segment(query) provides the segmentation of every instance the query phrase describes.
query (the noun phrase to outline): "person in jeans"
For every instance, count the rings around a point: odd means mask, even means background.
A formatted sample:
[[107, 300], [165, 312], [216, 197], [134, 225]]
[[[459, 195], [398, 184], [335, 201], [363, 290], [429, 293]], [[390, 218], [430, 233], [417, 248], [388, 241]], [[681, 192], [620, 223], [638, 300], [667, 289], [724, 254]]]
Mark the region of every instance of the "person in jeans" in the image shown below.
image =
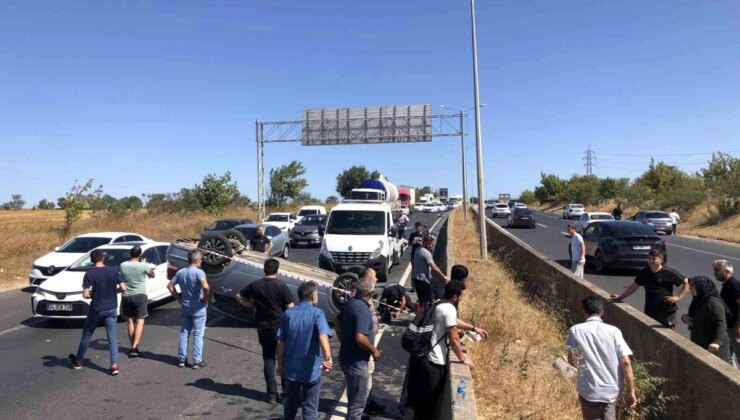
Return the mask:
[[127, 290], [123, 279], [117, 268], [104, 266], [105, 254], [102, 250], [95, 249], [90, 254], [90, 260], [95, 265], [85, 272], [82, 285], [83, 289], [83, 298], [91, 299], [90, 308], [83, 327], [83, 332], [76, 355], [70, 354], [68, 358], [74, 369], [78, 370], [83, 367], [83, 360], [91, 338], [95, 330], [102, 322], [105, 327], [109, 346], [110, 358], [110, 367], [108, 371], [112, 376], [119, 375], [118, 359], [118, 344], [116, 331], [117, 315], [117, 295], [119, 288], [123, 291]]
[[672, 225], [672, 233], [677, 236], [677, 226], [682, 223], [680, 216], [675, 208], [674, 207], [670, 213], [669, 214], [670, 219], [671, 217]]
[[397, 239], [405, 239], [405, 234], [407, 226], [410, 221], [409, 217], [405, 214], [401, 214], [401, 215], [397, 220], [398, 228], [398, 232]]
[[729, 310], [729, 315], [727, 319], [728, 334], [732, 352], [734, 353], [735, 360], [734, 361], [735, 367], [740, 367], [740, 280], [733, 275], [733, 266], [726, 260], [717, 260], [713, 262], [713, 270], [716, 279], [722, 283], [722, 287], [720, 292], [720, 296]]
[[727, 318], [730, 312], [722, 300], [712, 280], [705, 276], [695, 276], [689, 279], [690, 290], [693, 296], [688, 312], [682, 316], [682, 321], [690, 327], [690, 338], [692, 342], [707, 350], [728, 363], [732, 363], [731, 358], [730, 342], [727, 332]]
[[[182, 307], [180, 335], [178, 353], [178, 367], [186, 367], [189, 337], [193, 335], [193, 369], [198, 369], [206, 366], [203, 357], [203, 338], [207, 316], [207, 306], [210, 296], [210, 289], [204, 271], [200, 269], [202, 261], [202, 253], [197, 250], [191, 250], [188, 254], [189, 267], [179, 270], [167, 286], [171, 294], [180, 302]], [[178, 296], [175, 286], [180, 286], [181, 296]]]
[[331, 370], [333, 364], [329, 340], [332, 334], [323, 311], [316, 307], [318, 300], [317, 284], [311, 280], [300, 285], [298, 289], [299, 304], [286, 310], [282, 318], [278, 332], [277, 357], [277, 374], [285, 380], [284, 420], [294, 420], [300, 405], [304, 420], [314, 420], [318, 418], [318, 408], [322, 373]]
[[[294, 298], [292, 293], [284, 282], [277, 279], [277, 275], [279, 267], [279, 261], [275, 259], [267, 259], [263, 265], [265, 277], [251, 283], [235, 295], [235, 299], [242, 305], [248, 308], [255, 308], [254, 319], [257, 325], [258, 339], [262, 349], [263, 367], [269, 403], [279, 404], [283, 402], [282, 396], [278, 393], [275, 373], [276, 365], [276, 350], [278, 343], [277, 333], [283, 313], [287, 309], [294, 306]], [[285, 381], [281, 380], [281, 385], [284, 395], [285, 391]]]
[[423, 237], [424, 235], [423, 230], [423, 226], [421, 222], [416, 222], [414, 226], [415, 226], [415, 230], [409, 236], [408, 241], [408, 245], [411, 246], [411, 250], [410, 257], [412, 266], [414, 261], [414, 256], [416, 252], [422, 245]]
[[371, 300], [375, 285], [372, 281], [362, 280], [357, 283], [354, 297], [347, 302], [338, 317], [335, 329], [336, 334], [340, 342], [340, 351], [339, 356], [340, 366], [345, 377], [347, 387], [348, 409], [347, 419], [354, 420], [361, 420], [369, 392], [369, 383], [368, 362], [371, 356], [375, 362], [380, 359], [381, 353], [374, 345], [375, 335], [373, 329], [372, 316], [368, 304]]
[[129, 357], [136, 357], [140, 356], [139, 349], [144, 327], [145, 319], [148, 315], [148, 298], [146, 294], [146, 286], [147, 278], [152, 278], [155, 276], [154, 271], [154, 267], [147, 264], [145, 259], [141, 259], [142, 249], [138, 246], [134, 246], [130, 252], [130, 260], [121, 264], [119, 269], [125, 281], [126, 289], [123, 293], [121, 304], [121, 311], [123, 316], [127, 318], [127, 331], [131, 346]]
[[[652, 249], [648, 255], [648, 267], [642, 269], [634, 280], [621, 295], [612, 294], [610, 298], [620, 301], [630, 296], [642, 285], [645, 289], [645, 302], [644, 313], [656, 320], [664, 326], [670, 328], [675, 328], [675, 315], [677, 308], [676, 303], [689, 293], [688, 279], [673, 269], [663, 265], [663, 254], [656, 249]], [[674, 286], [682, 288], [679, 294], [674, 296], [673, 291]]]
[[571, 270], [577, 277], [584, 278], [585, 256], [585, 244], [581, 235], [577, 232], [574, 224], [568, 224], [567, 231], [571, 239], [570, 243], [571, 263]]
[[473, 369], [474, 363], [463, 354], [458, 329], [457, 306], [466, 288], [465, 282], [456, 280], [449, 282], [446, 286], [443, 298], [432, 307], [434, 311], [434, 323], [431, 338], [431, 349], [429, 353], [420, 357], [413, 355], [409, 357], [408, 372], [407, 397], [402, 415], [404, 420], [423, 420], [435, 418], [444, 389], [449, 370], [449, 347], [461, 362]]
[[434, 248], [434, 236], [428, 235], [423, 238], [422, 245], [414, 255], [414, 262], [412, 270], [412, 280], [417, 294], [419, 307], [424, 308], [430, 305], [433, 299], [432, 278], [432, 272], [436, 272], [446, 282], [450, 280], [448, 278], [435, 263], [433, 258], [432, 251]]
[[583, 307], [587, 320], [570, 328], [566, 343], [568, 350], [568, 360], [570, 364], [577, 367], [577, 390], [584, 420], [616, 420], [616, 405], [621, 390], [626, 381], [627, 405], [633, 408], [637, 403], [633, 373], [630, 359], [631, 351], [618, 328], [604, 323], [602, 319], [604, 312], [604, 301], [595, 295], [583, 299]]

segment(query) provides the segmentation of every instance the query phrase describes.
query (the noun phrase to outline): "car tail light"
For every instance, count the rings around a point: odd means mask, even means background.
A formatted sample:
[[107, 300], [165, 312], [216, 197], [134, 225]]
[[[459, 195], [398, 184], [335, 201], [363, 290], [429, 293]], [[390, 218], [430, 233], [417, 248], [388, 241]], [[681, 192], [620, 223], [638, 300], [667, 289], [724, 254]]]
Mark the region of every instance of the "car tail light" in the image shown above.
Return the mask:
[[167, 267], [167, 276], [168, 280], [171, 280], [175, 275], [179, 269], [179, 268], [172, 265], [168, 262]]

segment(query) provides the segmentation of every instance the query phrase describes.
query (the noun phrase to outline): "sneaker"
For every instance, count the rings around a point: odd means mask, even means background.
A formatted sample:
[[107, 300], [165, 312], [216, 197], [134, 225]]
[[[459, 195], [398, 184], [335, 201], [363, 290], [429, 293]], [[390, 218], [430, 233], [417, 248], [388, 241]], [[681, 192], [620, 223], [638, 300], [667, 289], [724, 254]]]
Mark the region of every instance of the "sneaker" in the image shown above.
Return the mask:
[[109, 373], [113, 376], [115, 376], [119, 374], [119, 369], [117, 364], [113, 364], [109, 369]]
[[268, 402], [271, 404], [283, 404], [283, 398], [279, 393], [277, 394], [269, 394], [268, 397]]
[[140, 357], [140, 353], [138, 349], [136, 348], [132, 348], [129, 353], [129, 357], [132, 358]]
[[203, 361], [199, 362], [197, 362], [192, 365], [192, 369], [197, 369], [206, 367], [208, 365]]
[[72, 354], [69, 354], [68, 359], [72, 366], [75, 370], [79, 370], [83, 367], [83, 363], [82, 360], [78, 360], [76, 356]]
[[186, 366], [186, 361], [184, 360], [179, 360], [178, 363], [178, 367], [182, 368]]
[[386, 408], [382, 405], [378, 403], [373, 399], [368, 400], [367, 402], [363, 412], [366, 414], [371, 415], [378, 415], [384, 413], [385, 409]]

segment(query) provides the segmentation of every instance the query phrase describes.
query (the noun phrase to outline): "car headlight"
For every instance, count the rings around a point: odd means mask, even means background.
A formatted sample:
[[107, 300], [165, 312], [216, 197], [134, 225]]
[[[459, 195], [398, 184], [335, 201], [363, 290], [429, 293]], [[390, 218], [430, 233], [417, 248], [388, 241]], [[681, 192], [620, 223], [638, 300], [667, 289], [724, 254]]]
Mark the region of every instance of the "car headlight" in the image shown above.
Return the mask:
[[369, 258], [372, 259], [376, 258], [382, 254], [384, 242], [381, 240], [379, 240], [378, 245], [378, 247], [372, 251]]
[[330, 260], [332, 260], [332, 257], [331, 252], [329, 252], [326, 246], [326, 242], [324, 241], [322, 241], [321, 245], [321, 249], [320, 251], [321, 255], [322, 255]]

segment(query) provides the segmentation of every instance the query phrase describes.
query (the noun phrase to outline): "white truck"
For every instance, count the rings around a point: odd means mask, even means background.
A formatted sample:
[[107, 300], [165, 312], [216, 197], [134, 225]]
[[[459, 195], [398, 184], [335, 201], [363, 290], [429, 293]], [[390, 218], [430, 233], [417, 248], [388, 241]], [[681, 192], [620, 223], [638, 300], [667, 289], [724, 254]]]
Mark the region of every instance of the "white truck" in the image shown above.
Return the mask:
[[375, 268], [379, 281], [386, 282], [392, 266], [398, 264], [407, 244], [407, 240], [398, 238], [398, 232], [394, 222], [400, 210], [397, 187], [382, 177], [378, 180], [368, 180], [363, 182], [360, 187], [351, 191], [349, 197], [334, 207], [330, 212], [323, 238], [319, 258], [319, 268], [340, 273], [344, 273], [354, 266], [365, 266]]

